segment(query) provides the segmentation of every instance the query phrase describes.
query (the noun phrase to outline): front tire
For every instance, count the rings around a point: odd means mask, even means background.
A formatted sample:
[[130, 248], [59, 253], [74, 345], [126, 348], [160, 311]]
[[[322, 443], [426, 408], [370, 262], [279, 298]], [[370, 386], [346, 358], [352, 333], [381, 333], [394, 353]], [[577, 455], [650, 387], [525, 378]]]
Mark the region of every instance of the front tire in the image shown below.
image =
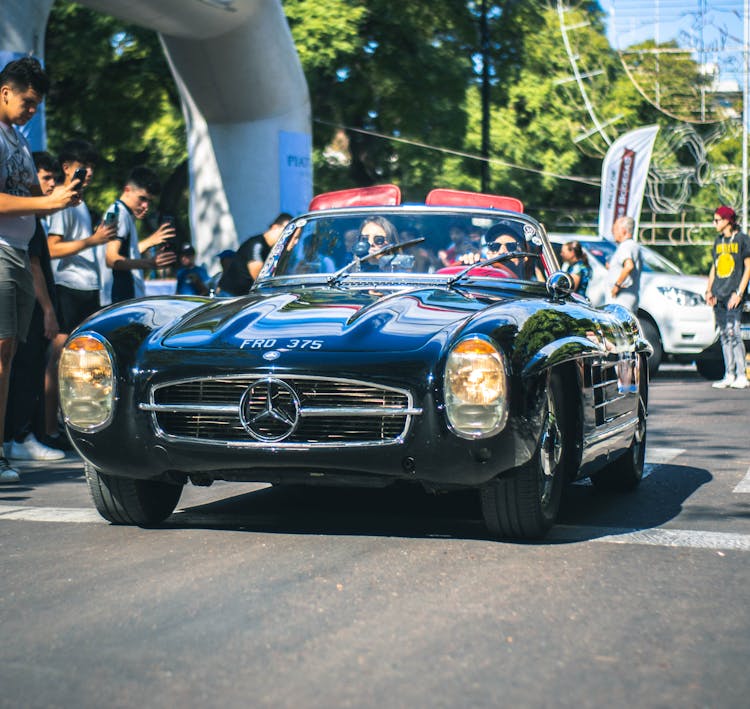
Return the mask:
[[85, 463], [85, 475], [95, 507], [102, 517], [113, 524], [149, 527], [159, 524], [172, 514], [180, 498], [183, 486], [157, 481], [115, 477], [98, 471], [90, 463]]
[[554, 374], [549, 381], [542, 433], [539, 445], [531, 460], [509, 475], [496, 478], [480, 490], [482, 512], [487, 527], [492, 534], [500, 538], [525, 539], [540, 539], [547, 533], [557, 519], [564, 480], [564, 468], [570, 442], [557, 413], [563, 411], [562, 381]]

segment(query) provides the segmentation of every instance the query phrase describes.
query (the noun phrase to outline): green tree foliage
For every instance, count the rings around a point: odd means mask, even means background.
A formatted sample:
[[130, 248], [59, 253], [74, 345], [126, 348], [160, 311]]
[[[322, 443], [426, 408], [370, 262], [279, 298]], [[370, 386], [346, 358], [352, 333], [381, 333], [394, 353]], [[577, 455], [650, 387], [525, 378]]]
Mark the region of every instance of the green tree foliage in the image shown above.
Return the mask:
[[156, 33], [95, 12], [67, 0], [57, 0], [52, 8], [46, 34], [45, 62], [53, 82], [46, 103], [49, 151], [55, 154], [69, 138], [83, 138], [91, 141], [101, 153], [101, 159], [92, 184], [87, 193], [87, 202], [94, 211], [100, 211], [120, 193], [126, 175], [134, 165], [147, 164], [158, 172], [165, 188], [162, 199], [162, 210], [180, 216], [180, 226], [185, 224], [185, 176], [186, 144], [184, 123], [180, 109], [179, 98]]
[[[564, 45], [558, 3], [551, 0], [441, 0], [430, 3], [387, 0], [282, 0], [308, 83], [312, 104], [315, 191], [387, 182], [399, 183], [406, 200], [419, 200], [435, 185], [474, 190], [480, 189], [482, 134], [481, 72], [485, 61], [490, 76], [490, 190], [520, 197], [551, 229], [570, 221], [596, 221], [600, 188], [564, 176], [598, 179], [608, 144], [595, 129], [581, 98]], [[104, 157], [87, 200], [98, 210], [118, 192], [124, 176], [133, 165], [144, 163], [156, 167], [167, 185], [161, 207], [186, 222], [186, 162], [185, 131], [177, 93], [156, 33], [88, 10], [68, 0], [55, 1], [47, 30], [46, 62], [54, 83], [46, 105], [50, 147], [53, 152], [69, 137], [86, 137], [95, 143]], [[656, 122], [667, 128], [675, 120], [655, 106], [657, 94], [663, 107], [689, 106], [702, 79], [691, 56], [668, 51], [655, 58], [653, 41], [630, 49], [622, 58], [610, 47], [605, 34], [605, 16], [598, 1], [565, 3], [563, 23], [596, 112], [611, 141], [629, 129]], [[730, 127], [720, 141], [711, 139], [713, 127], [700, 128], [708, 148], [712, 175], [701, 174], [702, 187], [690, 197], [695, 217], [702, 219], [720, 202], [732, 203], [740, 184], [716, 178], [739, 161], [740, 135]], [[704, 271], [705, 249], [687, 249], [669, 256], [694, 272]], [[662, 158], [666, 168], [684, 169], [692, 159], [687, 150], [676, 150]], [[488, 14], [488, 41], [482, 46], [480, 21], [483, 4]], [[666, 141], [666, 129], [656, 139]]]
[[[322, 122], [315, 126], [316, 164], [316, 190], [391, 181], [398, 182], [407, 198], [421, 198], [439, 172], [442, 154], [382, 139], [356, 130], [373, 131], [444, 146], [461, 147], [467, 119], [461, 109], [467, 87], [473, 75], [468, 39], [474, 41], [472, 19], [463, 0], [445, 0], [440, 3], [397, 3], [392, 0], [371, 0], [362, 3], [338, 0], [285, 0], [284, 5], [310, 87], [315, 117]], [[346, 39], [330, 49], [335, 59], [328, 67], [319, 64], [316, 52], [306, 50], [306, 45], [319, 46], [337, 22]], [[324, 150], [337, 134], [336, 124], [346, 126], [345, 155], [335, 161], [325, 157]], [[329, 19], [324, 24], [319, 21], [320, 14]]]

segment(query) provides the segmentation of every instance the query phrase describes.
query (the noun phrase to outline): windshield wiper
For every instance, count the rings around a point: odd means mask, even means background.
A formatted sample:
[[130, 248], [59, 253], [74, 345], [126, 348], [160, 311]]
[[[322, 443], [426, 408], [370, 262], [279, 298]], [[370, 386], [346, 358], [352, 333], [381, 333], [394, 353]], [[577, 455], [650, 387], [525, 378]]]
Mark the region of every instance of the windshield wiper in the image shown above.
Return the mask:
[[363, 262], [398, 249], [405, 248], [425, 241], [425, 237], [420, 237], [401, 243], [387, 245], [380, 249], [370, 254], [360, 257], [356, 257], [349, 263], [331, 275], [327, 281], [327, 286], [332, 286], [337, 285], [343, 276]]
[[485, 267], [497, 263], [519, 257], [532, 257], [541, 260], [541, 254], [533, 252], [527, 252], [516, 251], [503, 254], [487, 259], [481, 260], [465, 268], [450, 279], [447, 284], [450, 287], [459, 281], [471, 271], [479, 267]]

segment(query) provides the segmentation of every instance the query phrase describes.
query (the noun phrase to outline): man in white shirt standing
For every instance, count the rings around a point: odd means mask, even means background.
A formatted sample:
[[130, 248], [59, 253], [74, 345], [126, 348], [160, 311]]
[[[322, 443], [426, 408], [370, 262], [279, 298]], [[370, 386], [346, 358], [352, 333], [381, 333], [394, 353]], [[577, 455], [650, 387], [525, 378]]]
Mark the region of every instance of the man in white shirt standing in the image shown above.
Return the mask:
[[[143, 296], [145, 292], [144, 270], [168, 268], [177, 261], [174, 242], [176, 232], [172, 221], [164, 221], [157, 230], [142, 240], [138, 238], [137, 222], [145, 218], [152, 204], [161, 191], [161, 185], [156, 172], [145, 166], [137, 166], [130, 171], [120, 196], [106, 211], [105, 220], [111, 219], [115, 226], [116, 235], [99, 254], [104, 254], [104, 263], [101, 267], [102, 282], [101, 301], [103, 305]], [[154, 256], [150, 257], [147, 252], [153, 246], [161, 247]]]
[[[49, 87], [48, 77], [37, 60], [29, 56], [9, 63], [0, 72], [0, 430], [4, 430], [11, 362], [19, 341], [25, 341], [35, 302], [35, 294], [27, 249], [36, 227], [36, 216], [49, 214], [79, 202], [80, 196], [69, 186], [58, 186], [48, 195], [41, 195], [35, 167], [28, 142], [13, 126], [24, 125], [32, 118]], [[19, 481], [18, 471], [11, 467], [4, 455], [0, 459], [0, 483], [14, 483]]]
[[623, 216], [617, 219], [613, 226], [613, 238], [618, 245], [608, 264], [610, 282], [611, 286], [607, 302], [620, 304], [637, 315], [639, 303], [639, 296], [640, 280], [642, 269], [642, 256], [640, 246], [633, 240], [633, 232], [635, 225], [633, 217]]

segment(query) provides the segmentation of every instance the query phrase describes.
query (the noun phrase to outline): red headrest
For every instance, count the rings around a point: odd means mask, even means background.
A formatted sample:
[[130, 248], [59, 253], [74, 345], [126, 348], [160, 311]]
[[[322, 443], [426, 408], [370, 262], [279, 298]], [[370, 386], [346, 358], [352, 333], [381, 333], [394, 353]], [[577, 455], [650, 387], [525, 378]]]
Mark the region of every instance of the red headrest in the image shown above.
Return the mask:
[[516, 198], [465, 191], [439, 188], [431, 191], [425, 199], [425, 204], [429, 206], [457, 206], [502, 209], [523, 213], [523, 203]]
[[398, 186], [390, 184], [350, 189], [323, 193], [314, 197], [309, 206], [309, 212], [322, 209], [367, 206], [398, 206], [401, 201], [401, 193]]

